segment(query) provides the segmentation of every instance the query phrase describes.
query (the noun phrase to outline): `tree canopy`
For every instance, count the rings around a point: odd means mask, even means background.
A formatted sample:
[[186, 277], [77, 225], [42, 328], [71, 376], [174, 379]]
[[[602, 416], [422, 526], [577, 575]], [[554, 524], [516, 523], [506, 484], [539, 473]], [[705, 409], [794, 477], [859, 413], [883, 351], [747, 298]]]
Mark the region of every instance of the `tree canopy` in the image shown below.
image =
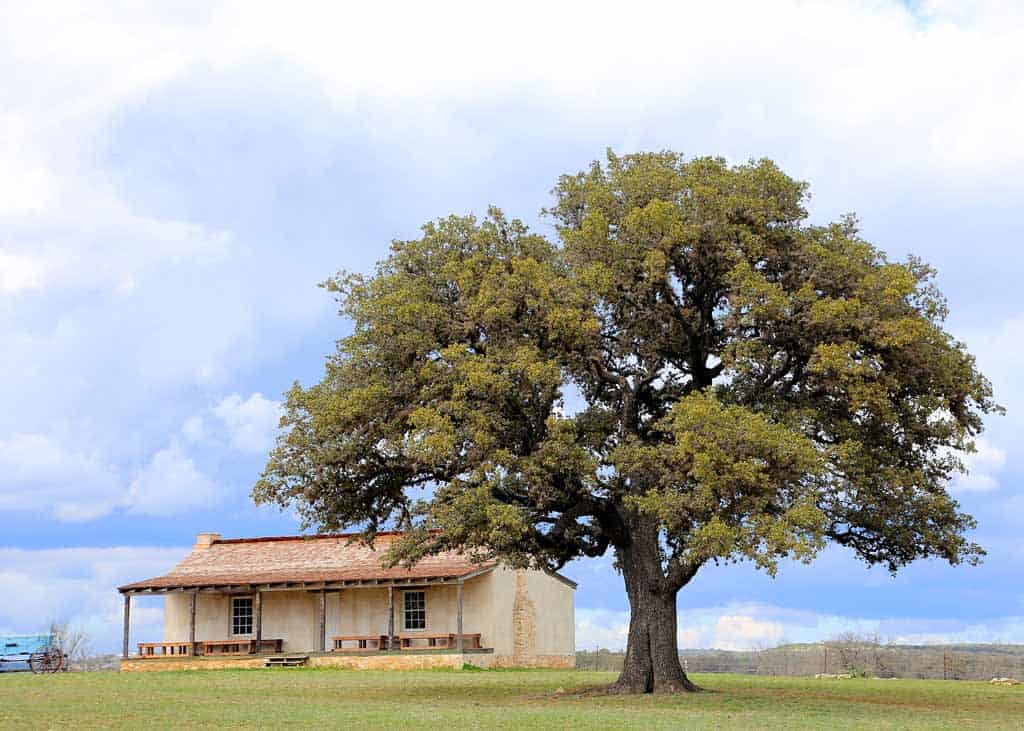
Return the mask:
[[[928, 266], [916, 258], [896, 263], [860, 236], [853, 216], [821, 226], [807, 223], [807, 188], [766, 159], [733, 166], [720, 158], [687, 159], [675, 152], [609, 155], [606, 161], [558, 180], [547, 216], [558, 230], [553, 242], [493, 208], [484, 219], [455, 216], [428, 223], [419, 239], [397, 242], [372, 275], [340, 274], [326, 282], [355, 330], [341, 339], [320, 383], [288, 392], [282, 434], [254, 491], [255, 500], [295, 507], [307, 524], [325, 530], [357, 526], [370, 535], [386, 524], [409, 531], [393, 559], [410, 561], [448, 547], [500, 556], [511, 565], [556, 568], [579, 556], [598, 556], [614, 549], [636, 619], [647, 595], [674, 602], [676, 593], [708, 562], [751, 560], [771, 573], [783, 557], [808, 560], [829, 540], [850, 548], [864, 561], [894, 570], [918, 558], [935, 556], [954, 564], [977, 561], [984, 552], [967, 537], [975, 522], [946, 491], [994, 404], [990, 386], [963, 345], [942, 329], [947, 307]], [[656, 686], [657, 667], [641, 651], [631, 688]], [[668, 629], [638, 626], [629, 641], [653, 646]]]

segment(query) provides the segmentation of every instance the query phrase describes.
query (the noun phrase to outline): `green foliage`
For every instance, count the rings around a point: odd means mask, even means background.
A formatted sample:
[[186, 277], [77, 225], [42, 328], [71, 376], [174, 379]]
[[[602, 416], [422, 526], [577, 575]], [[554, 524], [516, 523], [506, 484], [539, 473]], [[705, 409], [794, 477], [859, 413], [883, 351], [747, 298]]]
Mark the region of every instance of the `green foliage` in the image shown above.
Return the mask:
[[650, 488], [625, 498], [626, 506], [657, 517], [675, 551], [675, 557], [686, 565], [700, 565], [706, 561], [732, 557], [750, 558], [774, 574], [776, 556], [794, 555], [807, 560], [822, 544], [828, 518], [815, 506], [826, 469], [823, 458], [810, 439], [745, 408], [720, 403], [712, 391], [698, 391], [682, 397], [656, 427], [671, 438], [654, 446], [633, 438], [614, 450], [610, 456], [618, 472], [633, 481], [650, 483]]
[[[449, 547], [502, 556], [515, 565], [557, 567], [574, 558], [653, 539], [667, 589], [678, 589], [707, 561], [751, 560], [771, 572], [783, 556], [809, 560], [828, 539], [849, 547], [865, 560], [895, 569], [921, 556], [973, 562], [984, 552], [965, 537], [974, 524], [945, 490], [987, 413], [999, 410], [971, 355], [941, 327], [947, 309], [927, 266], [915, 259], [895, 264], [859, 235], [852, 216], [822, 227], [806, 224], [807, 185], [789, 178], [767, 159], [733, 166], [718, 158], [691, 159], [666, 152], [622, 156], [560, 179], [547, 215], [556, 226], [555, 244], [492, 208], [485, 219], [454, 217], [427, 224], [420, 239], [397, 242], [372, 276], [341, 274], [325, 283], [355, 327], [328, 362], [323, 380], [307, 389], [296, 384], [287, 395], [282, 435], [254, 492], [255, 500], [296, 507], [307, 524], [323, 529], [401, 527], [411, 535], [391, 558], [409, 561]], [[566, 410], [566, 393], [579, 393], [582, 409]]]

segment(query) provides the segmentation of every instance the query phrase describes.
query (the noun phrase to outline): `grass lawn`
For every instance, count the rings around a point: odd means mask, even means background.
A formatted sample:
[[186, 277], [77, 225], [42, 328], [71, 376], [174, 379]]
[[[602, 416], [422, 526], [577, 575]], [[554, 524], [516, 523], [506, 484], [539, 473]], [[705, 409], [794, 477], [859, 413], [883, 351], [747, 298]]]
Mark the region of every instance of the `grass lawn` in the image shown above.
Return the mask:
[[1024, 686], [996, 687], [978, 682], [892, 680], [823, 680], [725, 675], [694, 675], [695, 681], [713, 692], [672, 697], [577, 696], [568, 691], [608, 684], [614, 674], [545, 670], [376, 672], [318, 669], [282, 669], [278, 670], [224, 670], [127, 674], [91, 673], [38, 676], [11, 673], [0, 676], [0, 728], [115, 728], [328, 726], [333, 727], [442, 729], [469, 728], [572, 728], [845, 729], [941, 728], [1024, 729]]

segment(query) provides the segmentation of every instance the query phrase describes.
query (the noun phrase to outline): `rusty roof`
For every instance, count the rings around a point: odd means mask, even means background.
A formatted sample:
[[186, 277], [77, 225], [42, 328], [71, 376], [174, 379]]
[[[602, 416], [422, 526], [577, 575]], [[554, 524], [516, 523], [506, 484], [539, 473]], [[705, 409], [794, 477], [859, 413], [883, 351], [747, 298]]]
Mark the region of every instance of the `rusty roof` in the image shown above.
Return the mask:
[[476, 562], [467, 554], [448, 552], [423, 558], [411, 567], [397, 566], [388, 568], [383, 565], [384, 555], [400, 534], [381, 531], [371, 546], [361, 541], [358, 534], [341, 534], [306, 536], [288, 536], [213, 540], [208, 546], [196, 546], [190, 554], [166, 575], [132, 583], [119, 587], [120, 592], [159, 592], [178, 589], [233, 586], [331, 584], [378, 582], [389, 584], [404, 582], [454, 580], [488, 570], [497, 565], [495, 560]]

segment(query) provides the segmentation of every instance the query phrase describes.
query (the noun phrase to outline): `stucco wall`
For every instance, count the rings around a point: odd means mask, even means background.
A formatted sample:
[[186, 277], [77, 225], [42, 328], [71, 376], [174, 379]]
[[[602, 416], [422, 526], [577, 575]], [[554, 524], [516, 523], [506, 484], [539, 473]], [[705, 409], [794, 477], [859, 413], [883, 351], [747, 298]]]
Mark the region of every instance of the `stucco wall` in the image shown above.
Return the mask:
[[[306, 592], [285, 591], [281, 592], [262, 592], [262, 637], [267, 638], [284, 639], [283, 651], [307, 651], [316, 648], [318, 625], [319, 596]], [[230, 639], [230, 595], [201, 593], [197, 595], [196, 616], [196, 641]], [[169, 594], [165, 596], [164, 619], [164, 641], [187, 641], [189, 632], [190, 595], [186, 594]]]
[[553, 576], [537, 571], [520, 572], [525, 577], [526, 589], [533, 604], [537, 619], [535, 634], [534, 655], [575, 655], [574, 620], [574, 589]]
[[488, 590], [490, 597], [489, 606], [493, 608], [488, 621], [491, 629], [491, 640], [489, 646], [493, 647], [495, 656], [512, 656], [514, 648], [513, 613], [513, 607], [515, 596], [515, 572], [499, 565], [490, 575]]
[[[494, 570], [466, 582], [463, 589], [463, 628], [465, 633], [481, 633], [482, 646], [494, 649], [495, 662], [500, 665], [535, 664], [537, 658], [550, 656], [554, 663], [564, 666], [565, 658], [574, 654], [574, 592], [570, 586], [540, 571], [515, 571], [499, 566]], [[308, 652], [318, 648], [319, 595], [315, 592], [287, 591], [263, 591], [263, 638], [283, 638], [285, 652]], [[381, 634], [387, 631], [387, 590], [382, 588], [353, 588], [327, 594], [326, 605], [327, 650], [334, 635]], [[196, 640], [221, 640], [230, 638], [230, 599], [228, 595], [198, 594]], [[426, 587], [426, 633], [456, 632], [457, 627], [456, 586]], [[164, 641], [184, 641], [188, 639], [189, 594], [169, 594], [165, 596]], [[396, 588], [394, 600], [394, 625], [396, 633], [406, 633], [403, 624], [403, 590]]]
[[[196, 640], [222, 640], [230, 637], [230, 601], [228, 595], [212, 594], [199, 594], [197, 598], [196, 617]], [[164, 602], [164, 641], [188, 641], [189, 635], [190, 595], [174, 593], [165, 595]]]
[[[557, 578], [541, 571], [524, 571], [499, 567], [490, 574], [487, 591], [490, 596], [488, 606], [493, 608], [489, 618], [493, 640], [487, 644], [493, 648], [499, 665], [531, 664], [528, 659], [543, 656], [575, 656], [574, 625], [574, 589]], [[558, 666], [564, 666], [564, 660], [553, 661]]]
[[[387, 589], [359, 589], [344, 590], [340, 593], [328, 594], [327, 605], [327, 638], [336, 635], [371, 634], [387, 633]], [[489, 586], [491, 580], [488, 574], [466, 581], [463, 590], [463, 628], [465, 633], [481, 633], [483, 644], [487, 644], [493, 631], [490, 621], [493, 610]], [[421, 631], [426, 634], [453, 632], [457, 630], [456, 586], [434, 586], [409, 591], [425, 591], [426, 627]], [[416, 634], [416, 630], [405, 630], [403, 621], [404, 589], [394, 589], [394, 627], [396, 633]]]
[[307, 651], [318, 648], [319, 626], [319, 595], [307, 592], [288, 592], [263, 592], [262, 597], [263, 626], [262, 633], [263, 638], [284, 639], [283, 648], [284, 652]]

